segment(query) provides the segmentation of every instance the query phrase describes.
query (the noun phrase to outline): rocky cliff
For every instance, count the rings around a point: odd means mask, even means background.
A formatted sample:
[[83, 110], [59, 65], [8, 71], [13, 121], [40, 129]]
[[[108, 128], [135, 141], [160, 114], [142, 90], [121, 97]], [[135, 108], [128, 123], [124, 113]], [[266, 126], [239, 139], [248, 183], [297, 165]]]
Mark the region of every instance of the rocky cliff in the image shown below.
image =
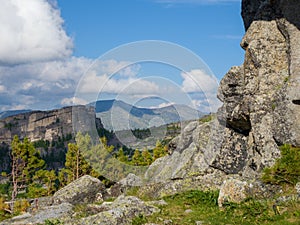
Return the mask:
[[[149, 168], [145, 177], [147, 181], [161, 183], [160, 190], [177, 191], [181, 189], [191, 189], [197, 186], [212, 188], [218, 187], [226, 178], [238, 176], [242, 179], [257, 179], [264, 167], [271, 166], [280, 155], [279, 146], [285, 143], [300, 146], [300, 25], [300, 2], [296, 0], [242, 0], [242, 12], [246, 33], [241, 42], [241, 46], [245, 51], [245, 59], [243, 65], [232, 67], [220, 82], [218, 98], [224, 103], [218, 112], [217, 120], [204, 124], [193, 123], [186, 127], [181, 135], [176, 138], [171, 142], [172, 154], [156, 161]], [[157, 189], [153, 193], [160, 193]]]
[[95, 117], [94, 107], [75, 106], [73, 107], [66, 107], [61, 109], [57, 109], [49, 111], [33, 111], [10, 116], [0, 120], [0, 171], [8, 171], [10, 164], [9, 147], [14, 135], [18, 135], [20, 139], [27, 137], [34, 143], [39, 150], [46, 161], [49, 169], [57, 169], [63, 166], [67, 144], [69, 142], [73, 141], [77, 131], [88, 132], [92, 135], [97, 135], [96, 128], [103, 128], [100, 120]]
[[[66, 107], [61, 109], [57, 109], [49, 111], [34, 111], [20, 114], [8, 117], [0, 121], [0, 143], [5, 142], [9, 145], [14, 135], [18, 135], [22, 139], [27, 136], [31, 141], [46, 140], [50, 142], [55, 141], [59, 138], [65, 137], [69, 135], [74, 133], [74, 129], [73, 125], [80, 126], [84, 126], [81, 128], [75, 128], [82, 130], [92, 130], [95, 125], [96, 121], [95, 115], [94, 108], [90, 107], [80, 106], [76, 106], [72, 107]], [[98, 121], [100, 127], [101, 126], [100, 121]], [[73, 123], [74, 120], [77, 123]], [[78, 117], [80, 120], [79, 122]]]

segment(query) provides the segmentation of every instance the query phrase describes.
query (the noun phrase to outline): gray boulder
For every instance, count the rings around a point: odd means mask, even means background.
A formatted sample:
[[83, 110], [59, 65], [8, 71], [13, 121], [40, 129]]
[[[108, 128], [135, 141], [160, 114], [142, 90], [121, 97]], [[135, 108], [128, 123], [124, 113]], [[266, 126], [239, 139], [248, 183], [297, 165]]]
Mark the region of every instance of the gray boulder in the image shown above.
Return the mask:
[[120, 183], [120, 184], [124, 186], [142, 186], [143, 184], [143, 183], [142, 179], [134, 174], [130, 173], [129, 173], [126, 178], [124, 178], [118, 182]]
[[96, 199], [97, 193], [105, 193], [105, 187], [103, 183], [99, 180], [88, 175], [86, 175], [82, 177], [69, 184], [63, 188], [59, 190], [54, 194], [53, 199], [54, 204], [58, 204], [63, 202], [67, 202], [73, 204], [92, 202]]
[[117, 198], [114, 202], [110, 203], [104, 203], [102, 207], [106, 209], [106, 210], [95, 215], [84, 218], [74, 221], [63, 223], [66, 225], [79, 225], [83, 224], [88, 225], [92, 224], [115, 225], [130, 224], [133, 218], [140, 215], [148, 216], [156, 212], [159, 212], [159, 209], [140, 200], [139, 198], [131, 196], [126, 196], [126, 197], [122, 195]]
[[247, 198], [264, 199], [271, 198], [282, 192], [281, 188], [280, 186], [270, 185], [265, 184], [259, 181], [252, 181], [246, 180], [248, 181], [238, 179], [236, 178], [231, 178], [229, 179], [224, 181], [220, 188], [219, 196], [218, 199], [218, 203], [219, 207], [223, 207], [225, 203], [231, 202], [236, 203], [240, 203]]
[[42, 224], [47, 220], [61, 219], [66, 217], [70, 217], [73, 212], [73, 207], [71, 204], [67, 203], [62, 203], [62, 204], [50, 206], [44, 208], [32, 213], [33, 214], [27, 213], [24, 214], [2, 222], [0, 224], [3, 225], [19, 225], [38, 224]]
[[219, 207], [223, 207], [224, 204], [228, 202], [240, 203], [241, 202], [247, 198], [247, 182], [234, 179], [229, 179], [231, 180], [225, 180], [220, 189], [218, 200], [218, 203]]

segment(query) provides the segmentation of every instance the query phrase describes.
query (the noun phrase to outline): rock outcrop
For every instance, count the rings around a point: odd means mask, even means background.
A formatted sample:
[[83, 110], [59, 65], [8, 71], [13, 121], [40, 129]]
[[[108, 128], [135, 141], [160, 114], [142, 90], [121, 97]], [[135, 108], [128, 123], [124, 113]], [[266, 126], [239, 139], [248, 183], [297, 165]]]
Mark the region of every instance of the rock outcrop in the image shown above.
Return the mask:
[[[0, 222], [1, 225], [7, 225], [48, 224], [52, 224], [79, 225], [83, 224], [87, 225], [92, 224], [118, 225], [123, 224], [131, 224], [131, 221], [136, 217], [141, 215], [148, 216], [161, 210], [157, 206], [168, 204], [164, 200], [159, 201], [145, 202], [134, 196], [125, 196], [122, 194], [116, 198], [113, 202], [97, 201], [96, 198], [100, 192], [103, 196], [106, 192], [104, 185], [98, 179], [88, 176], [83, 176], [56, 192], [53, 197], [42, 198], [38, 199], [38, 206], [35, 202], [28, 212], [4, 221]], [[76, 206], [82, 209], [80, 210], [82, 211], [76, 210]]]
[[94, 224], [118, 225], [125, 224], [131, 224], [132, 219], [140, 215], [148, 216], [156, 212], [159, 212], [159, 208], [148, 204], [140, 200], [139, 198], [131, 196], [126, 196], [120, 195], [113, 203], [106, 202], [101, 205], [102, 209], [103, 207], [103, 212], [100, 212], [94, 215], [77, 220], [66, 221], [64, 224], [67, 225], [76, 225], [87, 224], [85, 225]]
[[[171, 141], [170, 147], [172, 154], [159, 159], [152, 164], [146, 173], [145, 178], [150, 183], [147, 190], [151, 193], [162, 193], [164, 188], [178, 187], [179, 183], [184, 186], [188, 186], [188, 182], [194, 188], [210, 187], [214, 188], [230, 177], [239, 177], [243, 180], [250, 180], [257, 179], [265, 167], [271, 166], [280, 155], [279, 146], [285, 143], [300, 147], [300, 27], [300, 3], [296, 0], [242, 0], [242, 12], [246, 33], [241, 42], [241, 46], [245, 51], [245, 60], [242, 66], [233, 66], [222, 80], [218, 92], [218, 97], [223, 103], [217, 114], [217, 120], [204, 124], [193, 122], [186, 127], [181, 135]], [[207, 185], [200, 184], [206, 179]], [[154, 189], [153, 183], [159, 183]], [[179, 187], [179, 191], [190, 187], [183, 188]]]
[[100, 121], [96, 121], [94, 107], [76, 106], [73, 107], [66, 107], [61, 109], [57, 109], [48, 111], [33, 111], [19, 114], [8, 117], [4, 119], [0, 120], [0, 143], [4, 142], [5, 143], [10, 144], [11, 140], [12, 140], [14, 135], [18, 135], [21, 140], [25, 137], [28, 137], [30, 141], [46, 140], [50, 142], [55, 141], [59, 138], [65, 137], [69, 135], [74, 133], [74, 131], [80, 130], [91, 131], [97, 122], [99, 126], [103, 126]]
[[74, 181], [58, 191], [54, 194], [53, 199], [54, 204], [66, 203], [75, 204], [85, 203], [92, 202], [96, 199], [96, 195], [99, 193], [104, 194], [106, 190], [104, 184], [99, 180], [88, 175], [85, 175]]
[[48, 206], [45, 208], [43, 208], [38, 211], [31, 214], [32, 213], [26, 213], [19, 216], [14, 217], [11, 219], [4, 221], [0, 223], [2, 225], [18, 225], [39, 224], [43, 224], [47, 220], [52, 220], [64, 218], [69, 217], [74, 213], [73, 210], [73, 205], [72, 205], [68, 203], [63, 203], [58, 205]]

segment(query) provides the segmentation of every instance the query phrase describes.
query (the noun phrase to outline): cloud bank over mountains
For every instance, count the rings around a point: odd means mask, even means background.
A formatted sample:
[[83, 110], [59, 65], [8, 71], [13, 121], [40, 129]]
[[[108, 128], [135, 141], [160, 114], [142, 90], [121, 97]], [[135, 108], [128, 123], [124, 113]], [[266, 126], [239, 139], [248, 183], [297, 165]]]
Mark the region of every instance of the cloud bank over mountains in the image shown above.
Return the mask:
[[[85, 83], [82, 84], [80, 92], [91, 93], [105, 92], [111, 94], [122, 94], [143, 97], [161, 94], [165, 92], [169, 93], [176, 92], [173, 87], [164, 86], [157, 80], [143, 79], [137, 75], [143, 71], [139, 64], [123, 67], [129, 63], [113, 59], [102, 61], [81, 57], [72, 56], [74, 46], [73, 41], [64, 28], [64, 21], [55, 2], [44, 0], [0, 0], [0, 73], [0, 111], [22, 109], [48, 109], [73, 104], [86, 104], [87, 100], [74, 97], [78, 84], [84, 74], [86, 76]], [[204, 91], [215, 98], [216, 86], [217, 81], [200, 69], [194, 69], [185, 73], [181, 73], [182, 82], [177, 86], [182, 92], [190, 93]], [[193, 103], [199, 106], [202, 101], [193, 99]], [[118, 76], [111, 76], [114, 71], [118, 71]], [[90, 99], [94, 101], [98, 99]]]

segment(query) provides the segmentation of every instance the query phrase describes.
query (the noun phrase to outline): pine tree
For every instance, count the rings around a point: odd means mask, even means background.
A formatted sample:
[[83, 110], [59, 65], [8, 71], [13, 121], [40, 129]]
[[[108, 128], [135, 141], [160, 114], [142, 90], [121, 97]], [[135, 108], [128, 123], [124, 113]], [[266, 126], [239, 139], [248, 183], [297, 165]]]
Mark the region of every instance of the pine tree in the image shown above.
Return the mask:
[[136, 149], [132, 157], [132, 164], [136, 166], [138, 166], [142, 164], [143, 162], [143, 160], [139, 150], [137, 149]]
[[153, 150], [153, 159], [155, 160], [166, 155], [167, 154], [167, 150], [166, 146], [163, 146], [161, 142], [158, 140], [156, 143], [156, 145], [154, 149]]
[[79, 178], [84, 175], [89, 175], [93, 176], [98, 177], [99, 175], [90, 165], [86, 159], [84, 158], [83, 153], [87, 153], [92, 147], [91, 143], [91, 139], [89, 135], [88, 134], [84, 135], [80, 134], [79, 132], [76, 136], [76, 144], [72, 143], [68, 143], [68, 150], [66, 154], [66, 157], [65, 168], [60, 171], [59, 175], [59, 179], [61, 186], [63, 186]]
[[40, 153], [36, 150], [31, 142], [26, 137], [22, 143], [19, 139], [18, 136], [14, 136], [14, 138], [11, 144], [11, 164], [12, 168], [11, 172], [12, 184], [12, 196], [11, 194], [12, 201], [14, 201], [18, 193], [21, 189], [28, 191], [28, 187], [39, 179], [38, 171], [45, 169], [45, 161], [41, 158]]
[[127, 163], [128, 161], [128, 156], [125, 155], [122, 147], [121, 147], [118, 152], [117, 155], [117, 159], [121, 162]]
[[145, 166], [146, 166], [150, 165], [153, 161], [153, 159], [150, 153], [146, 147], [142, 152], [143, 164]]

